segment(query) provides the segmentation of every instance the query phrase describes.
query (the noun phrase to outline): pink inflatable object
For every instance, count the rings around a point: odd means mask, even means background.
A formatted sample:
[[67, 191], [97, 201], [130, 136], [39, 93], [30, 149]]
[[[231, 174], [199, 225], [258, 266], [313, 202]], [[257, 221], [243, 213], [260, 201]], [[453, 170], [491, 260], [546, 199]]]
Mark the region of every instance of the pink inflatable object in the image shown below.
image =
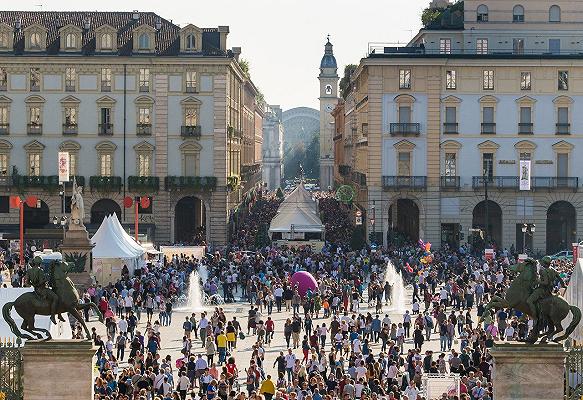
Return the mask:
[[312, 292], [317, 291], [318, 287], [316, 280], [311, 273], [304, 271], [298, 271], [292, 275], [291, 279], [292, 285], [295, 287], [297, 284], [299, 294], [304, 297], [309, 288]]

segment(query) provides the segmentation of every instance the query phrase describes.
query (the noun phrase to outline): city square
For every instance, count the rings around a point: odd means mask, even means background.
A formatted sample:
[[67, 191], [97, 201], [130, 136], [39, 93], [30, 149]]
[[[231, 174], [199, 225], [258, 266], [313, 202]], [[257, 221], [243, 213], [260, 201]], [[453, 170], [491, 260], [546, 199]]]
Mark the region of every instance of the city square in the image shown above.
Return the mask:
[[576, 155], [582, 144], [580, 102], [583, 89], [583, 3], [568, 0], [511, 2], [500, 0], [401, 0], [356, 6], [343, 0], [328, 5], [298, 0], [236, 2], [221, 0], [204, 7], [183, 3], [119, 5], [110, 0], [86, 8], [54, 0], [49, 4], [6, 4], [0, 11], [0, 274], [0, 400], [80, 399], [109, 400], [574, 400], [583, 399], [583, 271], [582, 164]]

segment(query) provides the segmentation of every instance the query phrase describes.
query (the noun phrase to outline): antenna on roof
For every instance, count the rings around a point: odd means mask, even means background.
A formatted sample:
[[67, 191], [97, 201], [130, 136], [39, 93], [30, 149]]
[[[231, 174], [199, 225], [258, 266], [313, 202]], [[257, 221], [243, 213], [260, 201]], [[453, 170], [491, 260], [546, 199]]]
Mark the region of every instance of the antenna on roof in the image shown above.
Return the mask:
[[43, 4], [36, 4], [35, 7], [39, 7], [40, 11], [42, 11]]

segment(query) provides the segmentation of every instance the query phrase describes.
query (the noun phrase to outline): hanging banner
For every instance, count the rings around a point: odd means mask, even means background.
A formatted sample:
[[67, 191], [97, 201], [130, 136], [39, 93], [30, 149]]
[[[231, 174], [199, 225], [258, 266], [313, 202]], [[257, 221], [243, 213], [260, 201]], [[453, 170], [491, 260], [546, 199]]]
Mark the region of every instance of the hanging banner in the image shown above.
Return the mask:
[[522, 191], [531, 191], [531, 160], [521, 160], [520, 163], [519, 189]]
[[70, 177], [69, 152], [58, 152], [58, 167], [59, 183], [61, 184], [65, 182], [69, 182]]

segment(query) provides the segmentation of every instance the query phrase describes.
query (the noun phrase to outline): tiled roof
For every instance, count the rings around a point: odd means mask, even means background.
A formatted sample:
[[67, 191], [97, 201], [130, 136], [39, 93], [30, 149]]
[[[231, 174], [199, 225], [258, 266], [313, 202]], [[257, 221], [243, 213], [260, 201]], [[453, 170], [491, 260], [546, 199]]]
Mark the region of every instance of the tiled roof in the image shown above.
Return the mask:
[[[160, 22], [160, 29], [156, 31], [156, 56], [176, 56], [180, 54], [180, 27], [152, 12], [140, 12], [138, 21], [133, 19], [133, 12], [42, 12], [20, 11], [0, 11], [0, 23], [5, 23], [15, 28], [14, 35], [14, 54], [24, 54], [24, 29], [34, 24], [43, 25], [47, 30], [47, 50], [39, 54], [55, 55], [59, 53], [60, 45], [60, 34], [59, 29], [67, 25], [73, 25], [82, 29], [82, 53], [86, 55], [95, 54], [95, 29], [105, 25], [109, 25], [117, 29], [118, 54], [125, 56], [132, 55], [133, 43], [132, 30], [138, 26], [147, 25], [156, 28], [156, 21]], [[197, 55], [227, 56], [232, 54], [219, 51], [220, 35], [217, 28], [203, 28], [203, 51]], [[90, 28], [85, 31], [84, 26], [84, 20], [90, 20]], [[21, 21], [21, 28], [17, 29], [17, 21]]]

